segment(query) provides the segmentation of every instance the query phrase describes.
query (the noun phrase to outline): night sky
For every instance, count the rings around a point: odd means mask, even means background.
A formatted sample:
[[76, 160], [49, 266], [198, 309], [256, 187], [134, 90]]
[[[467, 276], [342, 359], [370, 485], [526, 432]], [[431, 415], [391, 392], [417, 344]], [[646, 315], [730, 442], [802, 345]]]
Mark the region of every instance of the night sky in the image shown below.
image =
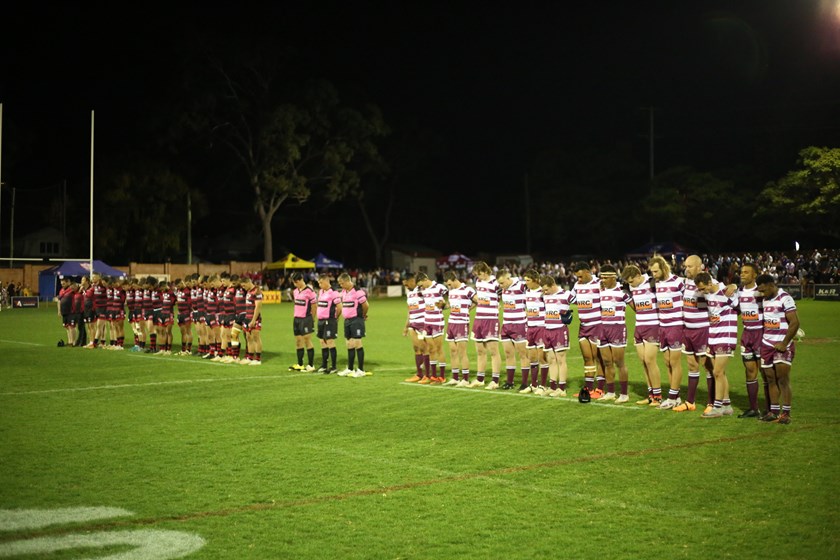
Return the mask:
[[[136, 4], [42, 3], [5, 9], [0, 25], [0, 101], [4, 106], [3, 180], [25, 190], [67, 181], [72, 194], [83, 198], [87, 188], [90, 109], [97, 111], [97, 162], [137, 145], [138, 130], [154, 119], [154, 107], [176, 102], [178, 78], [197, 43], [219, 49], [269, 40], [274, 46], [293, 49], [299, 73], [332, 81], [347, 98], [377, 103], [395, 136], [423, 136], [427, 184], [421, 188], [423, 204], [449, 208], [467, 205], [475, 209], [453, 235], [444, 212], [418, 217], [415, 228], [395, 228], [393, 240], [426, 245], [445, 252], [521, 252], [526, 249], [520, 224], [521, 185], [541, 151], [609, 150], [622, 144], [639, 164], [632, 180], [644, 181], [648, 172], [648, 107], [656, 107], [656, 171], [683, 164], [702, 170], [748, 165], [770, 181], [795, 166], [797, 150], [810, 144], [837, 146], [840, 138], [840, 3], [834, 0], [656, 1], [613, 2], [431, 3], [313, 2]], [[302, 254], [331, 251], [331, 239], [308, 231], [299, 220], [324, 218], [313, 209], [282, 208], [276, 219], [275, 244]], [[240, 205], [211, 205], [212, 215], [196, 226], [198, 237], [210, 235], [208, 223], [247, 217], [249, 201]], [[332, 252], [349, 259], [367, 257], [336, 241]], [[531, 249], [545, 255], [577, 253], [538, 243]], [[623, 245], [646, 241], [647, 232], [627, 232]], [[472, 224], [481, 224], [490, 232], [479, 242]], [[3, 224], [8, 224], [7, 199], [3, 198]]]

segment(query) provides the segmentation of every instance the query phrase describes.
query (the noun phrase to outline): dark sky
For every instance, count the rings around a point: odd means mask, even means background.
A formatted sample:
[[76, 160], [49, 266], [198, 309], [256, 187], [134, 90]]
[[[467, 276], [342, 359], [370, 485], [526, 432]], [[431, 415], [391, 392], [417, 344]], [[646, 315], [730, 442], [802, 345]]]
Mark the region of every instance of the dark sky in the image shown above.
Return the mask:
[[[769, 176], [794, 166], [798, 148], [811, 144], [838, 145], [840, 130], [840, 2], [835, 0], [613, 1], [596, 2], [322, 2], [93, 4], [86, 2], [15, 3], [0, 19], [0, 102], [4, 103], [4, 153], [21, 152], [13, 177], [20, 189], [65, 180], [83, 186], [87, 183], [90, 109], [96, 109], [97, 135], [110, 149], [130, 140], [133, 125], [155, 104], [166, 100], [182, 61], [185, 45], [199, 37], [220, 48], [266, 36], [294, 48], [313, 75], [333, 80], [343, 91], [355, 91], [382, 107], [386, 120], [396, 130], [422, 125], [442, 139], [445, 154], [434, 161], [438, 185], [429, 185], [430, 192], [477, 191], [499, 193], [479, 207], [494, 223], [505, 208], [502, 194], [517, 188], [538, 152], [551, 148], [607, 147], [627, 142], [642, 165], [647, 165], [647, 106], [656, 106], [657, 169], [684, 164], [706, 169], [740, 163], [761, 166]], [[757, 143], [769, 135], [779, 138], [772, 169], [756, 159]], [[502, 250], [523, 250], [517, 243], [501, 242]], [[456, 250], [439, 239], [433, 239], [442, 251]], [[469, 245], [460, 250], [487, 250]]]

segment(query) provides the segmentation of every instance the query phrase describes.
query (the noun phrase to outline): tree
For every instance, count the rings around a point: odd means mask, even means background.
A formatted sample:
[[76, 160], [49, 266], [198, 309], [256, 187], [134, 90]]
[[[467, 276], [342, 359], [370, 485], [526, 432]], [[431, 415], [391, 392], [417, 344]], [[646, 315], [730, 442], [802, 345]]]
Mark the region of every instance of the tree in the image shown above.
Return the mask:
[[769, 183], [762, 192], [759, 202], [760, 206], [756, 213], [756, 217], [771, 219], [788, 233], [818, 232], [824, 236], [834, 240], [840, 239], [840, 148], [814, 147], [803, 148], [799, 153], [799, 169], [792, 170], [779, 180]]
[[273, 261], [272, 220], [280, 207], [290, 200], [306, 202], [314, 190], [322, 191], [329, 200], [338, 200], [352, 192], [361, 193], [361, 170], [375, 165], [380, 159], [376, 141], [388, 132], [379, 108], [369, 104], [358, 110], [343, 105], [334, 86], [326, 81], [311, 82], [297, 90], [279, 79], [280, 67], [269, 62], [264, 64], [255, 63], [249, 66], [235, 65], [229, 68], [216, 67], [221, 83], [216, 93], [206, 99], [204, 124], [233, 156], [246, 178], [254, 197], [254, 209], [260, 220], [264, 242], [263, 260]]

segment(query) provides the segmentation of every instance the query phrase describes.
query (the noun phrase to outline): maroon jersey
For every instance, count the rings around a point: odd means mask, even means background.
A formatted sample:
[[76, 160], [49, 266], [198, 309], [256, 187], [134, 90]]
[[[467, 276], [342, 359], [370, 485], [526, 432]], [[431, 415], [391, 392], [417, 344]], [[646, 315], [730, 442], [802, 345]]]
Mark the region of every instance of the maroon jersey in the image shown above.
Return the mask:
[[255, 287], [246, 293], [245, 305], [246, 320], [250, 320], [254, 318], [254, 314], [256, 303], [257, 301], [261, 301], [263, 299], [263, 295], [260, 290], [256, 287]]
[[204, 288], [204, 297], [205, 311], [207, 314], [214, 315], [218, 313], [218, 305], [217, 292], [215, 288]]
[[246, 297], [247, 291], [242, 287], [238, 287], [235, 289], [234, 300], [234, 313], [238, 315], [246, 313]]
[[150, 290], [150, 296], [151, 306], [152, 310], [161, 310], [162, 308], [161, 291], [157, 289], [153, 290]]
[[197, 286], [191, 289], [192, 305], [194, 310], [200, 313], [204, 313], [206, 311], [206, 307], [204, 301], [204, 287]]
[[235, 313], [235, 300], [234, 302], [236, 288], [232, 286], [225, 288], [221, 288], [220, 301], [220, 312], [226, 315], [231, 315]]
[[173, 314], [176, 301], [174, 292], [168, 289], [159, 292], [161, 303], [161, 308], [163, 313], [168, 314]]

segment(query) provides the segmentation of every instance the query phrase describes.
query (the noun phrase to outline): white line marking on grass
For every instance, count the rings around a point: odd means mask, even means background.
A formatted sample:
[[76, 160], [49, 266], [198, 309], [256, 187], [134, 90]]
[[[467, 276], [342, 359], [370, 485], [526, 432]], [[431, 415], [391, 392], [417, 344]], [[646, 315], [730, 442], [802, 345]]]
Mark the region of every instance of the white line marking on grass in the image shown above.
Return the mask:
[[133, 353], [128, 356], [134, 358], [141, 358], [165, 361], [177, 362], [183, 364], [204, 365], [219, 366], [224, 367], [242, 365], [233, 363], [231, 364], [217, 362], [213, 362], [208, 359], [207, 360], [199, 358], [199, 360], [191, 359], [168, 358], [154, 355], [145, 355], [137, 353]]
[[[441, 385], [420, 385], [413, 383], [401, 382], [400, 385], [418, 387], [426, 389], [439, 390], [450, 390], [473, 394], [480, 394], [502, 396], [528, 398], [536, 398], [544, 400], [558, 401], [577, 402], [577, 399], [573, 397], [543, 397], [531, 394], [520, 394], [517, 390], [510, 391], [500, 390], [487, 390], [439, 386]], [[607, 403], [599, 403], [594, 400], [587, 404], [598, 406], [608, 407], [613, 409], [639, 411], [646, 407], [633, 407]]]
[[8, 340], [0, 339], [0, 342], [4, 343], [15, 344], [27, 345], [34, 346], [45, 346], [43, 345], [44, 344], [19, 341]]
[[41, 537], [0, 544], [0, 557], [5, 557], [51, 553], [61, 551], [122, 546], [131, 546], [132, 550], [95, 557], [101, 560], [166, 560], [180, 558], [189, 555], [205, 546], [206, 541], [197, 535], [177, 531], [144, 529], [131, 531], [101, 532], [83, 534], [79, 533], [55, 537]]
[[108, 390], [157, 386], [189, 384], [198, 383], [225, 382], [229, 382], [257, 380], [270, 380], [285, 379], [297, 377], [311, 376], [311, 374], [289, 374], [287, 375], [255, 376], [241, 377], [210, 378], [198, 379], [177, 380], [154, 382], [126, 384], [104, 385], [98, 386], [66, 388], [0, 393], [0, 396], [10, 396], [40, 394]]
[[16, 531], [24, 529], [35, 529], [54, 525], [114, 518], [134, 515], [133, 512], [121, 508], [107, 507], [68, 507], [52, 509], [0, 509], [0, 531]]

